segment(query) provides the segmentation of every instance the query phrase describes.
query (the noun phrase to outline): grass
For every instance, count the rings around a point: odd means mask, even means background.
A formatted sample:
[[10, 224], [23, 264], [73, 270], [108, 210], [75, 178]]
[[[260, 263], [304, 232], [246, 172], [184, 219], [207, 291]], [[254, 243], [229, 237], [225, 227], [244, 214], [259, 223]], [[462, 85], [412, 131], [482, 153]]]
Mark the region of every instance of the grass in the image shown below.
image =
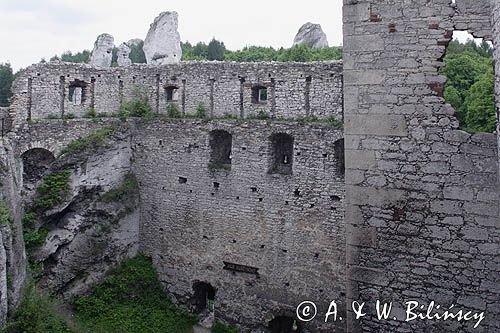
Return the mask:
[[[11, 320], [1, 333], [140, 333], [190, 333], [196, 321], [195, 317], [186, 311], [178, 308], [167, 298], [149, 259], [140, 255], [134, 258], [125, 260], [121, 265], [96, 286], [91, 294], [75, 298], [71, 305], [73, 312], [65, 305], [37, 290], [33, 285], [28, 288], [22, 302], [13, 315]], [[224, 331], [218, 330], [217, 333], [232, 333], [237, 331]]]
[[160, 283], [149, 259], [143, 256], [138, 256], [131, 259], [125, 260], [121, 266], [96, 287], [91, 295], [78, 297], [73, 302], [77, 319], [91, 332], [122, 333], [134, 333], [138, 332], [147, 333], [176, 333], [191, 332], [192, 325], [196, 322], [195, 317], [184, 310], [177, 309], [165, 296], [163, 288]]
[[90, 147], [98, 147], [102, 146], [107, 139], [116, 132], [118, 128], [115, 124], [98, 130], [90, 134], [86, 137], [75, 140], [71, 142], [62, 150], [61, 155], [70, 155], [81, 151], [86, 149]]
[[12, 319], [6, 326], [2, 333], [43, 333], [47, 332], [54, 333], [71, 333], [73, 332], [62, 314], [58, 313], [57, 306], [49, 297], [43, 294], [32, 285], [27, 288], [20, 306], [14, 312]]

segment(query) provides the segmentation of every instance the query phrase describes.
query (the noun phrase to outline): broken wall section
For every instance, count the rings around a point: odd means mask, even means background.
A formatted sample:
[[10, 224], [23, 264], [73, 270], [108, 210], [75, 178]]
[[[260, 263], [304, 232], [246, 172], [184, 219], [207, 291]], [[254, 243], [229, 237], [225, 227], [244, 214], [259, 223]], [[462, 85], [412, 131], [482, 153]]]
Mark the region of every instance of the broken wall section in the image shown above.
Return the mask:
[[[433, 301], [447, 307], [452, 304], [462, 308], [485, 312], [486, 318], [480, 325], [485, 332], [499, 330], [498, 302], [500, 291], [497, 287], [499, 259], [496, 254], [500, 235], [497, 227], [499, 215], [499, 196], [497, 139], [495, 134], [481, 133], [473, 135], [460, 131], [452, 109], [439, 94], [447, 78], [438, 74], [442, 57], [455, 29], [473, 29], [477, 37], [487, 37], [491, 28], [489, 14], [460, 12], [447, 0], [401, 2], [389, 0], [377, 1], [362, 1], [344, 0], [344, 80], [346, 167], [346, 220], [348, 279], [348, 300], [362, 300], [372, 304], [377, 298], [393, 301], [398, 318], [394, 321], [377, 321], [374, 309], [362, 321], [349, 320], [348, 327], [355, 332], [391, 330], [393, 324], [407, 330], [472, 331], [475, 324], [438, 321], [404, 322], [404, 301], [417, 300], [424, 305]], [[458, 8], [469, 8], [464, 4], [457, 1]]]

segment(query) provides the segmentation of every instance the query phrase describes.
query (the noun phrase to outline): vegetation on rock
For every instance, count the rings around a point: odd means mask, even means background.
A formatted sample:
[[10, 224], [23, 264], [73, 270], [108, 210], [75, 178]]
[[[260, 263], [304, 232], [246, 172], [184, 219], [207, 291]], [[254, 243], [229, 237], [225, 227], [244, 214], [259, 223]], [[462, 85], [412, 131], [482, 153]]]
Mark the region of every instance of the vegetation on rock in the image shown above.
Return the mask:
[[3, 199], [0, 199], [0, 225], [9, 224], [13, 223], [12, 222], [12, 218], [11, 213]]
[[90, 134], [86, 137], [75, 140], [71, 142], [62, 150], [61, 155], [67, 156], [81, 151], [90, 147], [101, 147], [111, 135], [112, 135], [118, 130], [118, 126], [113, 125], [97, 130]]
[[[34, 287], [28, 289], [23, 300], [5, 329], [4, 333], [16, 333], [20, 332], [29, 333], [105, 333], [190, 333], [196, 320], [194, 316], [185, 310], [177, 308], [166, 296], [149, 259], [140, 255], [134, 258], [125, 260], [121, 266], [107, 276], [102, 283], [98, 284], [89, 295], [81, 296], [74, 299], [71, 306], [72, 314], [55, 300], [43, 294]], [[216, 331], [229, 333], [234, 331]]]

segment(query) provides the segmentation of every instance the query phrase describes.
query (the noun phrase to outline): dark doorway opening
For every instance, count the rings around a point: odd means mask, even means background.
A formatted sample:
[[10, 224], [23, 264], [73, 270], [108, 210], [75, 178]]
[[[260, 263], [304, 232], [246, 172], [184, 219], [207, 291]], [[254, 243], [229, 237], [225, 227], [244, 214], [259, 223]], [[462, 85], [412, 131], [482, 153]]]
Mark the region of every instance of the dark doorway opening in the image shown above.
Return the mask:
[[208, 283], [204, 282], [196, 282], [193, 284], [194, 298], [194, 304], [196, 313], [200, 313], [206, 310], [213, 311], [216, 291], [214, 287]]
[[278, 316], [269, 322], [269, 327], [268, 327], [271, 333], [301, 333], [302, 331], [300, 325], [294, 318], [287, 316]]

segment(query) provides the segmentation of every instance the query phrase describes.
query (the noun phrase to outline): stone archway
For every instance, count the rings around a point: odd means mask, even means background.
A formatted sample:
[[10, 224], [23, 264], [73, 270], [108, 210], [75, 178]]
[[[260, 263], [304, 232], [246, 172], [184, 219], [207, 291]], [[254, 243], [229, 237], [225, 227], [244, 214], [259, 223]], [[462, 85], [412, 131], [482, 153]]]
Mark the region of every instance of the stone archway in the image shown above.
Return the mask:
[[48, 150], [43, 148], [33, 148], [26, 151], [21, 155], [23, 175], [23, 184], [33, 184], [40, 180], [44, 174], [48, 169], [55, 159], [54, 154]]

